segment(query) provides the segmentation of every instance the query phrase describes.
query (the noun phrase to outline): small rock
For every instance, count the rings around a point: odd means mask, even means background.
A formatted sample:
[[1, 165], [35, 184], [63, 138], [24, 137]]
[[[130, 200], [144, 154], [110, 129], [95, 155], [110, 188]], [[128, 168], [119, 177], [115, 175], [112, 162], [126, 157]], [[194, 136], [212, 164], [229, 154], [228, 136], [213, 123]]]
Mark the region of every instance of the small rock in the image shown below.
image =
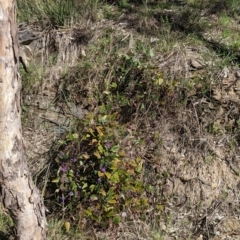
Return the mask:
[[193, 59], [195, 58], [191, 59], [190, 58], [190, 63], [191, 67], [192, 67], [196, 70], [203, 69], [204, 68], [204, 64], [201, 60]]

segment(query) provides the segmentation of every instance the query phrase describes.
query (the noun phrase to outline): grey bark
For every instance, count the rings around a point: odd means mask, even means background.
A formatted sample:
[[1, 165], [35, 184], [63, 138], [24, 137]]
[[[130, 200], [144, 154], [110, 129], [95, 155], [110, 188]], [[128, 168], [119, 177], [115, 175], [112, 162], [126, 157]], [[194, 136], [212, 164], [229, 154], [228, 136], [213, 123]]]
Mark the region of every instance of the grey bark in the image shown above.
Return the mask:
[[46, 225], [45, 210], [41, 196], [38, 190], [33, 183], [32, 179], [27, 166], [23, 147], [21, 121], [21, 105], [20, 101], [21, 81], [18, 71], [19, 62], [18, 49], [18, 44], [15, 2], [14, 0], [0, 0], [0, 183], [2, 203], [9, 212], [14, 222], [16, 230], [16, 238], [20, 240], [46, 240]]

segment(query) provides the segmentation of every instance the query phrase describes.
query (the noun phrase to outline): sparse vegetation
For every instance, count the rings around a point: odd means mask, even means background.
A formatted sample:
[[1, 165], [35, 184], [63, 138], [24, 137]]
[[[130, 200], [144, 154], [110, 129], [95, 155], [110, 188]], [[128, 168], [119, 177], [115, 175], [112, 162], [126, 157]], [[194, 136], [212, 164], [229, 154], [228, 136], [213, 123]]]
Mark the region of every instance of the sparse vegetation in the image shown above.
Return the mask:
[[[33, 97], [42, 93], [41, 100], [49, 96], [46, 89], [54, 95], [45, 109], [39, 108], [45, 115], [38, 115], [53, 126], [41, 130], [51, 132], [57, 127], [59, 131], [48, 144], [48, 162], [37, 171], [36, 180], [43, 191], [49, 213], [49, 239], [117, 239], [144, 239], [161, 240], [171, 236], [180, 239], [196, 239], [201, 235], [206, 239], [215, 239], [217, 226], [221, 221], [216, 216], [206, 224], [204, 216], [214, 209], [225, 216], [239, 214], [239, 208], [232, 199], [237, 199], [239, 167], [236, 161], [239, 155], [239, 105], [238, 82], [234, 76], [238, 73], [239, 51], [239, 20], [240, 2], [236, 0], [226, 1], [209, 0], [195, 1], [102, 1], [92, 0], [40, 1], [36, 0], [28, 1], [18, 0], [18, 22], [24, 22], [52, 33], [46, 42], [45, 48], [53, 47], [48, 52], [43, 65], [30, 65], [28, 73], [22, 71], [24, 102], [26, 94]], [[32, 120], [27, 106], [24, 110], [24, 125], [28, 126]], [[53, 119], [52, 114], [59, 110], [66, 120]], [[229, 171], [219, 179], [215, 172], [226, 172], [226, 165]], [[7, 233], [9, 222], [4, 226], [0, 225], [0, 230]], [[0, 218], [5, 220], [6, 216], [2, 213]], [[39, 102], [33, 106], [38, 108]]]
[[45, 1], [37, 0], [32, 1], [28, 0], [26, 1], [24, 0], [17, 0], [17, 4], [20, 11], [18, 11], [18, 18], [19, 22], [23, 22], [32, 23], [37, 22], [44, 28], [56, 28], [69, 26], [74, 26], [77, 22], [82, 21], [87, 21], [88, 19], [92, 20], [96, 17], [97, 13], [98, 0], [91, 0], [83, 1], [79, 2], [78, 0], [70, 0], [66, 1], [56, 0], [43, 0]]

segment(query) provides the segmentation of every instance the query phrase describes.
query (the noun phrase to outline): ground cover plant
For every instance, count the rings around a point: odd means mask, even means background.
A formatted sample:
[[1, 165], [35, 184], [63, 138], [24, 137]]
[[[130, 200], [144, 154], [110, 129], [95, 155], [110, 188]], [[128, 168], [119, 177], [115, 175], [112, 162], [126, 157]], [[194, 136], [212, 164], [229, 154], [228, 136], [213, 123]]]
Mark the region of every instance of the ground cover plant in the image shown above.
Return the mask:
[[[46, 205], [49, 210], [49, 239], [116, 239], [116, 235], [120, 239], [197, 239], [201, 234], [203, 239], [215, 239], [223, 231], [218, 229], [227, 217], [239, 214], [237, 203], [239, 166], [237, 166], [239, 137], [238, 84], [237, 80], [239, 55], [238, 15], [240, 6], [237, 0], [227, 1], [98, 1], [94, 0], [76, 1], [24, 1], [18, 0], [18, 20], [40, 28], [43, 34], [50, 33], [54, 47], [47, 55], [44, 67], [40, 64], [30, 64], [27, 72], [21, 70], [23, 85], [23, 121], [25, 128], [40, 129], [39, 118], [54, 125], [40, 130], [44, 132], [59, 130], [48, 144], [48, 158], [43, 167], [39, 169], [35, 177], [44, 196]], [[27, 98], [37, 101], [34, 121], [29, 119], [31, 107]], [[61, 122], [50, 117], [59, 110], [67, 120]], [[69, 53], [77, 59], [70, 64], [61, 60]], [[49, 98], [49, 92], [54, 96], [42, 108], [41, 100]], [[10, 229], [0, 223], [0, 228], [4, 235]], [[3, 211], [0, 218], [5, 220], [6, 216]], [[39, 124], [32, 126], [35, 121]], [[56, 71], [57, 75], [50, 75]]]
[[148, 206], [147, 198], [143, 196], [144, 188], [140, 178], [142, 169], [142, 159], [138, 157], [131, 159], [124, 159], [124, 150], [120, 145], [120, 138], [126, 136], [127, 132], [118, 128], [118, 123], [114, 120], [114, 116], [102, 115], [87, 117], [85, 126], [81, 125], [76, 129], [77, 133], [68, 133], [65, 140], [59, 147], [59, 154], [56, 160], [58, 164], [58, 178], [51, 181], [57, 183], [59, 189], [57, 189], [62, 206], [70, 209], [84, 209], [83, 215], [99, 223], [103, 223], [103, 226], [111, 222], [118, 224], [122, 215], [126, 214], [127, 208], [135, 209], [141, 211]]

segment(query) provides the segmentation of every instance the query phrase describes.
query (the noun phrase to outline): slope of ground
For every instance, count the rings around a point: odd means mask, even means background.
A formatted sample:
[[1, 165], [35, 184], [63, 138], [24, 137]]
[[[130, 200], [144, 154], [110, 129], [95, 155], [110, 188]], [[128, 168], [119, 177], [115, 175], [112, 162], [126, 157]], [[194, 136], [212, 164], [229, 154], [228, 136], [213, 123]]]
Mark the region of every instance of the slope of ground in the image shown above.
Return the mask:
[[[23, 85], [23, 119], [25, 143], [31, 169], [45, 197], [46, 206], [50, 209], [50, 232], [49, 239], [84, 239], [213, 239], [240, 239], [239, 179], [240, 169], [239, 97], [240, 91], [239, 47], [240, 41], [238, 11], [238, 3], [225, 1], [221, 3], [214, 1], [210, 4], [203, 5], [188, 1], [174, 2], [152, 1], [146, 4], [121, 1], [121, 5], [103, 3], [97, 12], [96, 19], [66, 28], [48, 29], [33, 24], [19, 26], [22, 34], [20, 39], [23, 59], [27, 64], [28, 73], [22, 69]], [[89, 224], [89, 220], [70, 214], [71, 210], [59, 204], [55, 190], [51, 183], [51, 175], [56, 175], [56, 145], [65, 138], [67, 133], [76, 131], [76, 122], [81, 123], [90, 115], [100, 116], [102, 114], [117, 116], [117, 122], [129, 133], [123, 136], [116, 126], [120, 148], [124, 149], [126, 160], [140, 157], [142, 162], [141, 179], [146, 189], [142, 195], [147, 196], [148, 204], [143, 214], [128, 208], [120, 210], [121, 221], [115, 225], [111, 222], [106, 230], [98, 226]], [[66, 227], [66, 221], [71, 222], [70, 232]], [[76, 150], [69, 148], [70, 153]]]

